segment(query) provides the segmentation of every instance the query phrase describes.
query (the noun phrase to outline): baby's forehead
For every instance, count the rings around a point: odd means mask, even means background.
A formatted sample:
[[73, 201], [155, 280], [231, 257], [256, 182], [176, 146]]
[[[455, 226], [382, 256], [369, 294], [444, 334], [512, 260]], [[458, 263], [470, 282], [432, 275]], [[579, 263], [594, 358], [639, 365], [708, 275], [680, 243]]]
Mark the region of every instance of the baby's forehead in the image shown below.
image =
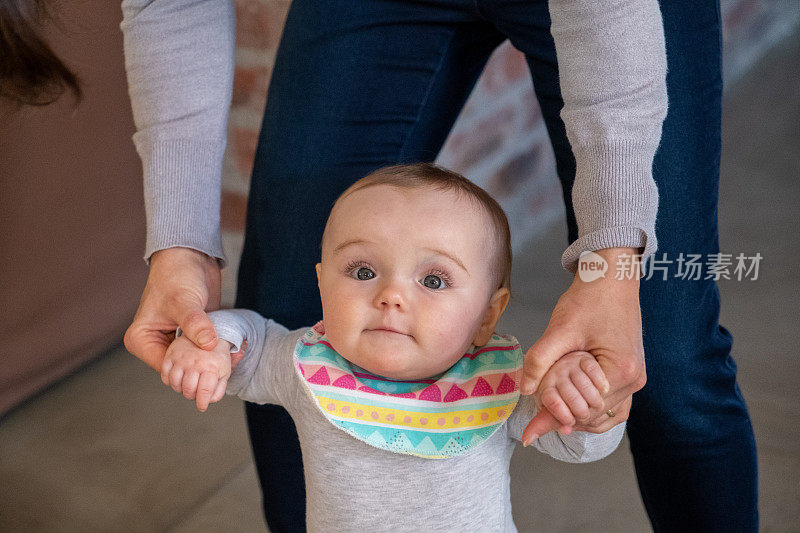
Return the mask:
[[[456, 208], [460, 214], [468, 217], [482, 220], [488, 216], [487, 210], [478, 199], [459, 189], [438, 187], [434, 185], [422, 185], [411, 187], [402, 187], [390, 184], [374, 184], [358, 189], [338, 199], [330, 214], [331, 218], [338, 212], [367, 209], [400, 200], [414, 206], [428, 203], [432, 200], [443, 209], [448, 208]], [[387, 210], [375, 210], [379, 217], [383, 215], [390, 217], [398, 214]]]
[[[357, 190], [339, 199], [334, 206], [328, 220], [322, 242], [323, 249], [328, 245], [339, 246], [335, 243], [327, 242], [333, 235], [336, 241], [362, 238], [376, 231], [375, 224], [385, 223], [390, 224], [398, 239], [406, 235], [413, 235], [421, 228], [430, 240], [444, 243], [458, 233], [465, 242], [489, 244], [496, 239], [496, 232], [492, 230], [493, 222], [485, 206], [477, 199], [462, 191], [425, 186], [407, 188], [381, 184]], [[429, 209], [421, 209], [422, 215], [416, 211], [417, 206]]]

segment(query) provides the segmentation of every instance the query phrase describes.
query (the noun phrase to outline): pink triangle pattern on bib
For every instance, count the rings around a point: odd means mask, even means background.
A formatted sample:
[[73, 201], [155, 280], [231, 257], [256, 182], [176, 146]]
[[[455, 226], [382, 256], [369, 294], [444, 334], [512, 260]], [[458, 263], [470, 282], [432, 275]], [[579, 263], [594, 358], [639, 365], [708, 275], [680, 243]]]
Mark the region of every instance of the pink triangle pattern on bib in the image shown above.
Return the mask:
[[410, 381], [393, 380], [376, 375], [349, 362], [331, 347], [321, 321], [298, 339], [294, 354], [294, 365], [305, 391], [330, 423], [354, 437], [373, 446], [392, 452], [433, 459], [454, 457], [467, 452], [488, 439], [507, 420], [519, 400], [523, 353], [517, 340], [513, 336], [494, 334], [487, 346], [471, 348], [457, 363], [435, 378]]

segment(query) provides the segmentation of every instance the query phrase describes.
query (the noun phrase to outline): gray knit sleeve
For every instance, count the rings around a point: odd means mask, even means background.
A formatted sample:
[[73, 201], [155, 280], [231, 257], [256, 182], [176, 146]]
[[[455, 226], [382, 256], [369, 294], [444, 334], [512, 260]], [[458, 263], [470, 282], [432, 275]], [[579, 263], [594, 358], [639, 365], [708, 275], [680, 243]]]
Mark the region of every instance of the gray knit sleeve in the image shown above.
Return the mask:
[[231, 100], [234, 65], [234, 10], [231, 0], [123, 0], [121, 5], [123, 17], [120, 27], [123, 33], [125, 64], [136, 132], [133, 140], [142, 161], [147, 225], [147, 238], [144, 258], [148, 265], [151, 254], [161, 249], [179, 246], [193, 248], [219, 259], [223, 267], [226, 260], [221, 242], [220, 225], [221, 173], [226, 139], [227, 118]]
[[560, 82], [564, 104], [561, 114], [577, 165], [572, 197], [578, 228], [578, 238], [562, 254], [562, 266], [575, 273], [580, 252], [611, 247], [643, 247], [643, 260], [653, 254], [657, 247], [655, 225], [658, 203], [658, 191], [652, 176], [653, 159], [661, 137], [662, 124], [667, 112], [666, 59], [663, 23], [657, 0], [617, 0], [601, 2], [594, 0], [549, 0], [553, 35], [557, 53]]
[[[574, 431], [568, 435], [563, 435], [554, 430], [533, 441], [531, 445], [541, 452], [561, 461], [575, 463], [582, 463], [596, 461], [609, 455], [616, 450], [622, 439], [627, 424], [623, 422], [605, 432], [597, 434], [583, 431]], [[517, 405], [506, 423], [509, 438], [520, 441], [524, 430], [536, 414], [537, 410], [531, 396], [521, 396]]]
[[263, 317], [259, 313], [245, 309], [229, 309], [210, 312], [208, 316], [212, 321], [220, 339], [226, 340], [232, 344], [231, 352], [238, 352], [245, 340], [247, 344], [243, 357], [230, 376], [226, 389], [226, 393], [254, 403], [282, 405], [288, 409], [293, 404], [298, 388], [292, 360], [293, 351], [298, 340], [308, 328], [302, 328], [291, 331], [279, 324]]

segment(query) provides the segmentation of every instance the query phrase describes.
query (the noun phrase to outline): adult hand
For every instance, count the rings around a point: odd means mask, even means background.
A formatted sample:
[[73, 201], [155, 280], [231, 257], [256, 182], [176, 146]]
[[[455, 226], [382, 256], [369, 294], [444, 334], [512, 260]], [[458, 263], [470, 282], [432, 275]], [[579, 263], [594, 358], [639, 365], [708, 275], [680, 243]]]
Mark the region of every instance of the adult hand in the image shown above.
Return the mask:
[[[629, 414], [632, 394], [644, 386], [646, 378], [639, 297], [639, 269], [638, 260], [630, 258], [639, 252], [633, 248], [611, 248], [595, 251], [609, 264], [605, 277], [585, 282], [577, 273], [569, 289], [559, 298], [544, 334], [527, 352], [521, 388], [524, 395], [534, 393], [537, 406], [543, 406], [522, 434], [528, 436], [540, 436], [554, 429], [569, 434], [571, 422], [575, 429], [600, 433], [626, 420]], [[609, 390], [603, 394], [604, 406], [600, 408], [578, 406], [577, 417], [564, 416], [564, 402], [546, 382], [546, 374], [554, 362], [564, 355], [574, 351], [586, 351], [594, 356], [610, 385]], [[607, 411], [610, 407], [614, 411], [615, 417], [609, 417]], [[616, 279], [619, 271], [624, 274], [621, 279]]]
[[[627, 396], [621, 403], [614, 405], [607, 403], [601, 398], [602, 406], [586, 404], [585, 400], [574, 395], [567, 395], [566, 404], [563, 399], [565, 396], [560, 387], [556, 386], [551, 378], [552, 369], [544, 377], [541, 383], [541, 394], [535, 394], [533, 400], [537, 408], [537, 413], [522, 433], [522, 442], [526, 446], [535, 439], [553, 430], [566, 435], [574, 431], [585, 431], [595, 433], [603, 433], [628, 418], [631, 406], [632, 396]], [[577, 409], [574, 405], [585, 404]], [[609, 406], [613, 416], [609, 415]]]
[[193, 249], [180, 247], [158, 250], [151, 257], [148, 279], [133, 322], [124, 335], [124, 344], [127, 350], [160, 373], [167, 348], [174, 338], [176, 327], [180, 326], [186, 336], [199, 347], [208, 350], [215, 349], [217, 342], [216, 330], [205, 312], [219, 309], [221, 290], [221, 275], [217, 260]]

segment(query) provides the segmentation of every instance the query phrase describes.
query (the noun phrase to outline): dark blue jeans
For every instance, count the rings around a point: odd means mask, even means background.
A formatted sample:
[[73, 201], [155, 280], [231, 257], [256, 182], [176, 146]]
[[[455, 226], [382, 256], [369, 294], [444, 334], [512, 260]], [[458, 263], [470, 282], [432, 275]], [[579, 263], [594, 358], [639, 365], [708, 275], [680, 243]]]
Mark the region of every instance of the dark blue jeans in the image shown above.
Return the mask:
[[[245, 241], [238, 279], [237, 306], [253, 309], [291, 328], [311, 325], [322, 316], [314, 269], [325, 219], [335, 198], [356, 179], [385, 164], [434, 160], [492, 50], [506, 38], [525, 54], [555, 154], [566, 205], [569, 241], [578, 238], [570, 197], [576, 166], [559, 112], [563, 105], [546, 0], [432, 0], [426, 3], [378, 0], [368, 2], [293, 0], [274, 67], [252, 178]], [[643, 501], [656, 531], [745, 531], [757, 528], [755, 443], [747, 409], [736, 382], [736, 366], [730, 355], [732, 337], [718, 322], [720, 294], [714, 281], [662, 280], [657, 275], [640, 286], [648, 382], [635, 396], [627, 428]], [[674, 259], [680, 252], [706, 254], [718, 252], [717, 207], [720, 147], [721, 67], [720, 14], [718, 0], [663, 0], [662, 7], [667, 45], [669, 109], [653, 171], [661, 195], [657, 229], [659, 251]], [[304, 531], [304, 485], [300, 450], [293, 424], [283, 407], [246, 404], [246, 412], [269, 528], [274, 531]]]

